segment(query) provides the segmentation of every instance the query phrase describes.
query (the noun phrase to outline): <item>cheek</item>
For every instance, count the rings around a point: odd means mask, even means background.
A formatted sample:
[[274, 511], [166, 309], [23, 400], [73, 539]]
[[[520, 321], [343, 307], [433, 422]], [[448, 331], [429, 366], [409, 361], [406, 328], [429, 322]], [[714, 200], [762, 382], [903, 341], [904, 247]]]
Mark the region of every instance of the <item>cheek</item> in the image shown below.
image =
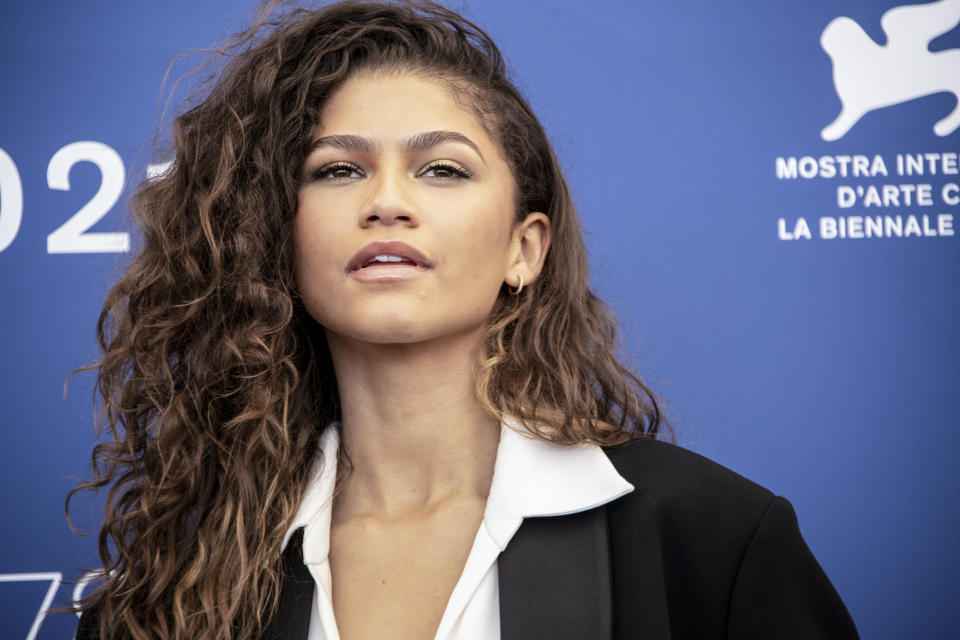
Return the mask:
[[318, 229], [298, 218], [294, 232], [295, 272], [297, 287], [307, 309], [315, 317], [321, 311], [325, 297], [322, 292], [328, 291], [336, 268], [334, 254], [331, 250], [337, 240], [326, 230]]
[[448, 232], [444, 253], [456, 267], [449, 272], [455, 282], [447, 282], [447, 290], [462, 300], [466, 297], [475, 298], [477, 303], [492, 303], [498, 294], [509, 265], [511, 217], [482, 209], [466, 213], [470, 222]]
[[465, 252], [472, 256], [474, 262], [479, 270], [488, 271], [495, 271], [501, 277], [506, 274], [502, 273], [507, 266], [510, 247], [513, 216], [512, 212], [507, 212], [505, 205], [493, 211], [479, 211], [471, 218], [471, 222], [462, 235]]
[[296, 280], [302, 294], [308, 283], [308, 276], [313, 270], [311, 266], [312, 258], [316, 255], [316, 251], [314, 247], [314, 240], [298, 217], [294, 232], [295, 272]]

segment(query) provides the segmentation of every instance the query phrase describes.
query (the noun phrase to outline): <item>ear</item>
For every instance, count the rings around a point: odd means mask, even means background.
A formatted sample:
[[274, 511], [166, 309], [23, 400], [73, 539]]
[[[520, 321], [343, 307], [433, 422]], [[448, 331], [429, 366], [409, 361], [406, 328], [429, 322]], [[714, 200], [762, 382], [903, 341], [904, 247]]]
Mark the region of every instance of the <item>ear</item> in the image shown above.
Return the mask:
[[512, 234], [510, 260], [504, 280], [506, 284], [515, 289], [519, 287], [522, 279], [523, 285], [527, 286], [535, 281], [541, 272], [550, 247], [551, 239], [551, 227], [549, 218], [543, 212], [532, 212], [522, 221], [515, 226]]

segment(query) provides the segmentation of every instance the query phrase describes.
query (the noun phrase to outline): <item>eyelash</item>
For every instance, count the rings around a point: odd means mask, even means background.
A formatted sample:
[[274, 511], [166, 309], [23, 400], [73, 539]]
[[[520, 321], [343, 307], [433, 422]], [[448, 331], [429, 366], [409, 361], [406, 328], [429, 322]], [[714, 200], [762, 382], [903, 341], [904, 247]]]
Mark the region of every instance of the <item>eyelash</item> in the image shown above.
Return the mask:
[[464, 179], [472, 177], [473, 173], [461, 165], [448, 161], [434, 161], [427, 165], [421, 173], [420, 175], [430, 170], [443, 169], [452, 173], [454, 179]]
[[344, 179], [342, 178], [335, 178], [330, 174], [337, 170], [347, 170], [360, 172], [360, 169], [351, 163], [343, 162], [335, 162], [319, 167], [311, 172], [311, 177], [316, 180], [324, 180], [326, 179], [333, 180]]
[[[453, 179], [458, 180], [471, 178], [473, 174], [467, 169], [461, 165], [448, 161], [434, 161], [427, 165], [418, 175], [418, 177], [432, 170], [442, 169], [450, 172], [452, 175], [445, 179]], [[336, 178], [331, 175], [334, 171], [341, 170], [347, 170], [361, 172], [358, 166], [351, 163], [341, 161], [328, 164], [320, 167], [311, 172], [311, 177], [315, 180], [336, 180], [350, 179], [344, 177]]]

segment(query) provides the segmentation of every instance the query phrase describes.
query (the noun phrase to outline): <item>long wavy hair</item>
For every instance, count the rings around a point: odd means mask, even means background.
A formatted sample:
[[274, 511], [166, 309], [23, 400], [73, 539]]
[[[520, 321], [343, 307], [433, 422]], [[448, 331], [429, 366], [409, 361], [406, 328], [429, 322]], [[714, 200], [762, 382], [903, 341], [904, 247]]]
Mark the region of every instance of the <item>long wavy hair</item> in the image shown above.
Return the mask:
[[175, 120], [172, 136], [174, 163], [163, 176], [142, 183], [131, 200], [132, 213], [143, 234], [139, 252], [108, 294], [96, 328], [102, 358], [85, 369], [97, 371], [101, 441], [92, 451], [93, 478], [70, 492], [66, 506], [77, 491], [109, 488], [99, 541], [103, 584], [77, 606], [77, 611], [98, 607], [101, 638], [256, 638], [275, 609], [279, 593], [281, 543], [302, 496], [322, 428], [339, 418], [338, 391], [323, 332], [303, 309], [294, 277], [293, 234], [302, 166], [325, 102], [350, 75], [362, 70], [410, 72], [441, 82], [474, 114], [500, 146], [517, 180], [516, 220], [535, 210], [548, 214], [554, 238], [541, 277], [518, 297], [502, 291], [492, 311], [477, 376], [477, 396], [494, 415], [512, 414], [540, 437], [559, 443], [591, 442], [607, 446], [657, 434], [662, 422], [656, 397], [617, 357], [617, 324], [606, 307], [590, 290], [585, 247], [571, 195], [541, 124], [509, 78], [498, 46], [478, 26], [442, 6], [425, 1], [383, 2], [347, 1], [320, 8], [281, 12], [261, 6], [250, 27], [217, 52], [229, 59], [202, 97]]

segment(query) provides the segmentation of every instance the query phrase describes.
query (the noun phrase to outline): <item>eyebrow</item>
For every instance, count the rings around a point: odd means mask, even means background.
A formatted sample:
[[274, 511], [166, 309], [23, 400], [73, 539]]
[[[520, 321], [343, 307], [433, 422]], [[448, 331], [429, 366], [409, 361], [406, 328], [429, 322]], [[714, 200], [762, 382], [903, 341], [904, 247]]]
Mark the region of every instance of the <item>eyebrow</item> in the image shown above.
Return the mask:
[[[420, 133], [405, 139], [402, 146], [405, 153], [414, 153], [421, 152], [444, 143], [459, 143], [471, 147], [486, 165], [486, 162], [478, 146], [466, 136], [458, 132], [440, 130]], [[332, 147], [347, 151], [366, 153], [372, 153], [378, 147], [373, 141], [361, 136], [346, 134], [341, 134], [321, 137], [312, 143], [310, 152], [323, 147]]]

